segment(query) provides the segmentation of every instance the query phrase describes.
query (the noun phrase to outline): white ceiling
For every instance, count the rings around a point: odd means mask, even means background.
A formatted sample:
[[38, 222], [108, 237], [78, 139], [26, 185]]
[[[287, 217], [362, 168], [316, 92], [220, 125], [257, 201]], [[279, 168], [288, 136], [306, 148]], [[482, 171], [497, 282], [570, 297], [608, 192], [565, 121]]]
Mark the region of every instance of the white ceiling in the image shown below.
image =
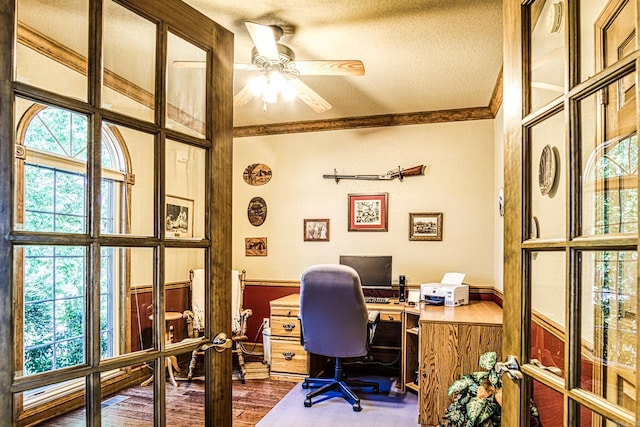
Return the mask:
[[[243, 21], [281, 25], [286, 31], [280, 42], [294, 49], [297, 60], [358, 59], [364, 63], [365, 76], [300, 76], [303, 81], [333, 106], [332, 110], [317, 114], [298, 99], [269, 106], [265, 113], [261, 100], [253, 98], [246, 106], [236, 108], [234, 112], [234, 126], [244, 126], [401, 113], [407, 113], [488, 106], [502, 65], [502, 0], [284, 0], [183, 0], [235, 34], [235, 63], [250, 63], [252, 43]], [[235, 71], [234, 93], [238, 92], [255, 72]]]

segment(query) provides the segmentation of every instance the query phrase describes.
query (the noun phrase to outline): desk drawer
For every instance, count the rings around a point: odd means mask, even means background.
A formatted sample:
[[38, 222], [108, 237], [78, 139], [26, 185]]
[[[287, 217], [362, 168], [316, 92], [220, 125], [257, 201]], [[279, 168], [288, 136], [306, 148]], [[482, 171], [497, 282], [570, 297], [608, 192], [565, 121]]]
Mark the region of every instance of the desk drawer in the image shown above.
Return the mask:
[[300, 321], [295, 317], [286, 317], [274, 316], [272, 315], [270, 321], [271, 325], [271, 336], [280, 337], [285, 337], [300, 338]]
[[270, 309], [270, 313], [272, 316], [276, 316], [289, 317], [297, 318], [297, 317], [299, 313], [299, 307], [282, 307], [272, 306]]
[[394, 311], [380, 311], [380, 321], [391, 322], [401, 322], [402, 320], [402, 312]]
[[276, 372], [306, 375], [308, 372], [307, 353], [300, 344], [293, 340], [281, 340], [272, 338], [271, 343], [271, 371]]

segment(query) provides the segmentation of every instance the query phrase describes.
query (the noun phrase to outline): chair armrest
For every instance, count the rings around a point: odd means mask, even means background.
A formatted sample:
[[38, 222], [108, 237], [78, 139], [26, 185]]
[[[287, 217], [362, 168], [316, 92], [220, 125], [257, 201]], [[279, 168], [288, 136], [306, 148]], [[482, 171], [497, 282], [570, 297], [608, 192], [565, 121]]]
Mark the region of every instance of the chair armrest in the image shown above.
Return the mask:
[[380, 316], [380, 312], [376, 310], [373, 310], [368, 312], [368, 323], [370, 324], [375, 323], [377, 324], [379, 320]]
[[297, 317], [300, 327], [300, 345], [304, 347], [304, 338], [302, 324], [302, 319], [299, 314]]
[[369, 351], [371, 347], [375, 334], [376, 329], [379, 322], [380, 316], [380, 312], [376, 310], [368, 311], [367, 337], [367, 351]]

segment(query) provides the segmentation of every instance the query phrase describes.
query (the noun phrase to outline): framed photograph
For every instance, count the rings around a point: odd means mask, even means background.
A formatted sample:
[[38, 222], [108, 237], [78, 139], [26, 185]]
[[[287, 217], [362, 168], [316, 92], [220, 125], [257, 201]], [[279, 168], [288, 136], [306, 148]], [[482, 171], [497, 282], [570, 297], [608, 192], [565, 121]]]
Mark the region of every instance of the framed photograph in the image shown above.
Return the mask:
[[388, 231], [388, 193], [375, 193], [373, 194], [348, 194], [348, 231]]
[[245, 238], [245, 256], [267, 256], [267, 237], [254, 237], [252, 238]]
[[193, 226], [194, 204], [194, 200], [175, 196], [166, 195], [165, 216], [166, 214], [165, 225], [165, 229], [167, 237], [188, 238], [193, 237]]
[[443, 213], [409, 213], [409, 240], [414, 241], [442, 241], [442, 233]]
[[329, 219], [304, 219], [304, 224], [303, 233], [304, 241], [329, 241]]

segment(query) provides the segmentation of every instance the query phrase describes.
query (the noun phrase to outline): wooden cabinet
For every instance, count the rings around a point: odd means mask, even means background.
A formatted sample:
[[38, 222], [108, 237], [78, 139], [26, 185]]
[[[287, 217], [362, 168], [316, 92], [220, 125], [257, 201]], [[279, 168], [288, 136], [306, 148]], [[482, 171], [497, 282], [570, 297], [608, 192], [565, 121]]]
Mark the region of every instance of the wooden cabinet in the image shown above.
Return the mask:
[[300, 343], [300, 322], [298, 318], [299, 310], [299, 294], [294, 294], [277, 299], [270, 302], [270, 320], [271, 334], [270, 338], [271, 352], [271, 359], [270, 374], [272, 378], [298, 381], [309, 375], [309, 359], [307, 353]]
[[472, 301], [469, 305], [454, 307], [433, 306], [422, 304], [414, 308], [405, 308], [405, 327], [403, 339], [403, 379], [406, 388], [418, 391], [419, 401], [419, 423], [426, 426], [436, 425], [451, 401], [447, 393], [450, 385], [463, 374], [481, 370], [478, 364], [480, 355], [488, 351], [495, 351], [501, 361], [502, 331], [502, 309], [493, 302], [479, 301]]

